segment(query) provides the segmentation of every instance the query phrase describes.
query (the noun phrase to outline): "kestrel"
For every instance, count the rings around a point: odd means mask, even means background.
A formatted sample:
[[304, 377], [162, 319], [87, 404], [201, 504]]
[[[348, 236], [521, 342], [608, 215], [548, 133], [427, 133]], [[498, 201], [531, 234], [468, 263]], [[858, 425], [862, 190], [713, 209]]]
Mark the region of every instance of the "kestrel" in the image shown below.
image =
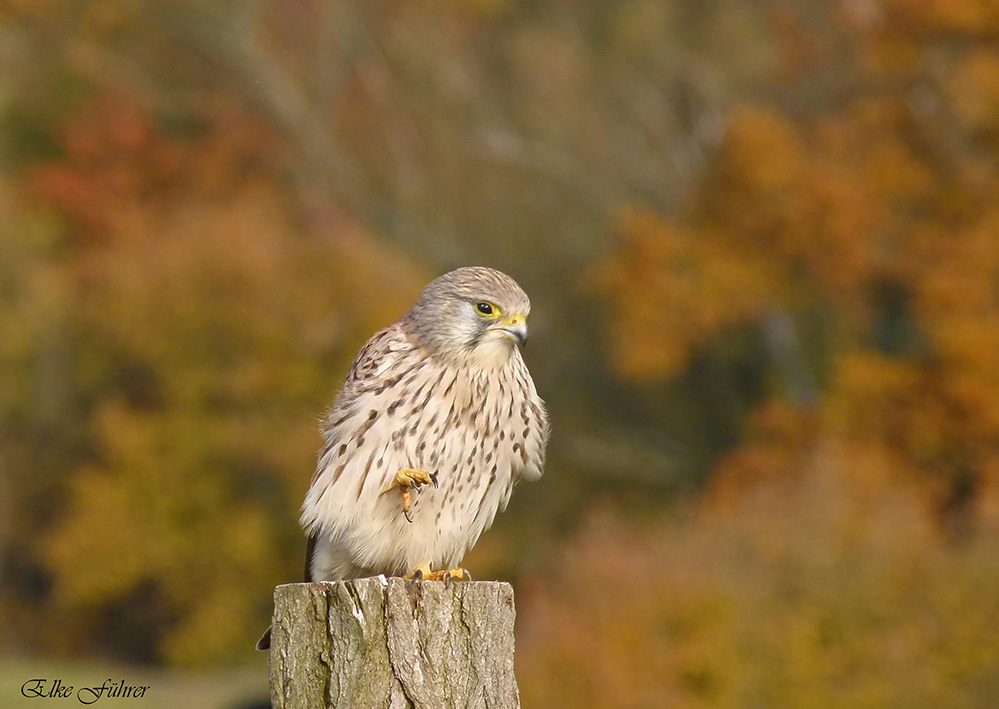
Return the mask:
[[[486, 267], [464, 267], [438, 277], [427, 286], [414, 306], [395, 323], [373, 335], [359, 352], [323, 425], [324, 445], [302, 509], [301, 522], [309, 534], [306, 573], [307, 581], [339, 580], [380, 574], [428, 579], [468, 577], [456, 566], [509, 501], [514, 486], [520, 479], [536, 479], [542, 474], [549, 429], [547, 413], [519, 350], [527, 341], [528, 296], [510, 276]], [[257, 647], [269, 647], [269, 632]]]

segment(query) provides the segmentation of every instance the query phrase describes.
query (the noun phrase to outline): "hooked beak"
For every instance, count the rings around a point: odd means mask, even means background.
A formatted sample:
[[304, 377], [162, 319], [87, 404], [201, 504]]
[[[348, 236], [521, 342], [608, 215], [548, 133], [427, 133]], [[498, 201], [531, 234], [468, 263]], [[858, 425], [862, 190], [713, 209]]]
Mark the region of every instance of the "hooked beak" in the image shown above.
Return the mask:
[[501, 333], [505, 337], [522, 346], [526, 345], [528, 337], [528, 329], [526, 319], [523, 315], [515, 315], [488, 329]]

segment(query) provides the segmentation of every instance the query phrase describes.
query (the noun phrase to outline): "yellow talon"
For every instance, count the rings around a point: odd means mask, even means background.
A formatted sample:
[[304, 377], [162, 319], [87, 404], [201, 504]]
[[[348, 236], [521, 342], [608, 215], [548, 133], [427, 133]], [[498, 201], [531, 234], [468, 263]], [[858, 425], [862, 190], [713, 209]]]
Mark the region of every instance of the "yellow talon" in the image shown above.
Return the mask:
[[465, 569], [461, 567], [456, 567], [449, 570], [431, 571], [429, 564], [423, 563], [416, 570], [409, 574], [406, 574], [403, 578], [415, 580], [420, 580], [435, 581], [440, 580], [444, 581], [446, 588], [452, 580], [457, 580], [472, 581], [470, 573]]
[[401, 489], [401, 504], [404, 515], [408, 522], [412, 523], [411, 508], [411, 489], [419, 490], [422, 485], [433, 484], [436, 489], [438, 485], [437, 474], [408, 468], [399, 469], [390, 485], [380, 494], [384, 494], [397, 487]]
[[403, 576], [404, 579], [420, 580], [425, 579], [432, 575], [429, 564], [425, 563], [417, 567], [417, 569], [410, 573]]

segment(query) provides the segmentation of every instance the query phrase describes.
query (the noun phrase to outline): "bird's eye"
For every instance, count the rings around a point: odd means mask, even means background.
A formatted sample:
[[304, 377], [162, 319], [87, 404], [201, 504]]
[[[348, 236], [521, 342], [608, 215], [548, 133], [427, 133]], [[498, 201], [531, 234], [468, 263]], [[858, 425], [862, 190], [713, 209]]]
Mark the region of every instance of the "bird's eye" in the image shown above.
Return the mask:
[[488, 316], [494, 314], [494, 309], [490, 303], [483, 301], [476, 303], [476, 309], [482, 314]]

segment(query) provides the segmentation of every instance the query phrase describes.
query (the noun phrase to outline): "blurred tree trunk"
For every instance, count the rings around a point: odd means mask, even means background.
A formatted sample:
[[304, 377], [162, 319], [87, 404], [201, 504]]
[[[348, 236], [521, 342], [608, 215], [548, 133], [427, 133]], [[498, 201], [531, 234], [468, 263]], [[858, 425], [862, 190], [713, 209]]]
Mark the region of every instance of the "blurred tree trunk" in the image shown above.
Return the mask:
[[455, 582], [446, 587], [442, 582], [416, 582], [382, 576], [331, 583], [303, 583], [278, 586], [274, 595], [275, 604], [270, 665], [271, 706], [278, 708], [307, 707], [495, 707], [501, 709], [520, 707], [514, 672], [514, 599], [511, 585], [499, 582]]

